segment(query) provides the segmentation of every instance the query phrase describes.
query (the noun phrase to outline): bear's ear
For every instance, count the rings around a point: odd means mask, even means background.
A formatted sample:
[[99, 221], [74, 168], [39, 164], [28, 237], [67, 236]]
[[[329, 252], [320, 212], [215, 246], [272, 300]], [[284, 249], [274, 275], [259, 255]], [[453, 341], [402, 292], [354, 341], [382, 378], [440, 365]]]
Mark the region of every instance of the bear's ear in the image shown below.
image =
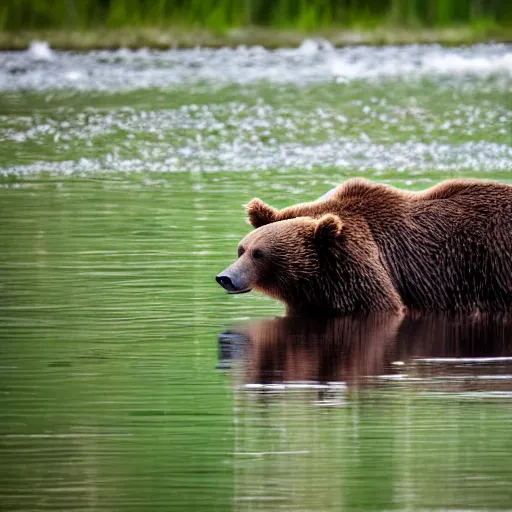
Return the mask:
[[335, 239], [341, 235], [343, 229], [343, 225], [341, 219], [337, 216], [333, 214], [325, 214], [319, 219], [315, 228], [315, 240], [322, 245], [329, 245], [333, 243]]
[[278, 210], [266, 204], [258, 198], [254, 198], [247, 204], [245, 208], [248, 215], [248, 219], [250, 223], [254, 228], [258, 228], [265, 225], [270, 223], [275, 222]]

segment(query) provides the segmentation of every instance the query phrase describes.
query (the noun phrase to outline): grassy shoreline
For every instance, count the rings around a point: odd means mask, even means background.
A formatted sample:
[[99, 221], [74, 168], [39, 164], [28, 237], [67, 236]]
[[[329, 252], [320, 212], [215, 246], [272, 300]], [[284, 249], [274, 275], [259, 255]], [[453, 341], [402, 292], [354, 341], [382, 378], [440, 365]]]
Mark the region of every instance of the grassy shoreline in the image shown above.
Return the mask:
[[333, 28], [315, 31], [304, 31], [257, 27], [229, 30], [220, 32], [204, 29], [186, 29], [182, 27], [156, 28], [63, 30], [31, 30], [15, 32], [0, 32], [0, 50], [24, 50], [35, 40], [43, 40], [48, 42], [52, 48], [63, 50], [85, 51], [97, 49], [114, 49], [122, 47], [135, 49], [144, 47], [158, 49], [166, 49], [170, 47], [191, 48], [199, 46], [212, 48], [260, 45], [269, 49], [281, 47], [297, 47], [307, 38], [323, 38], [337, 47], [362, 44], [375, 45], [394, 45], [436, 43], [444, 45], [462, 45], [493, 42], [512, 42], [512, 27], [474, 27], [470, 25], [441, 28], [428, 28], [381, 27], [373, 30], [364, 30]]

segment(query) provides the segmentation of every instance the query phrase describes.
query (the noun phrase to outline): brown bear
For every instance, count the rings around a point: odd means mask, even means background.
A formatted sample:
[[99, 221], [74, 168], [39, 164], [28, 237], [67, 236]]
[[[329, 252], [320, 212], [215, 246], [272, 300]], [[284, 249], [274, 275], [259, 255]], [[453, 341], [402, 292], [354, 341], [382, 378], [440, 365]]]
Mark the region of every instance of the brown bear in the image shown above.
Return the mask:
[[217, 277], [217, 281], [230, 293], [241, 293], [256, 289], [285, 302], [288, 315], [317, 314], [350, 314], [359, 312], [400, 310], [404, 305], [408, 310], [429, 311], [503, 311], [512, 309], [512, 186], [486, 181], [457, 179], [447, 181], [422, 192], [409, 192], [361, 179], [350, 179], [319, 200], [278, 210], [255, 198], [246, 206], [250, 222], [256, 228], [239, 243], [237, 261]]

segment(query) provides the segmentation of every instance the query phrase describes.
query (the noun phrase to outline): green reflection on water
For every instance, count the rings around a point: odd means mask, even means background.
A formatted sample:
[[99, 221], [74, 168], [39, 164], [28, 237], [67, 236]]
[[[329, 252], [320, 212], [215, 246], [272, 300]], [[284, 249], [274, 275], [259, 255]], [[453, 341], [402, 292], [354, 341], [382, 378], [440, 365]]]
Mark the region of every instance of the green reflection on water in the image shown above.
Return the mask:
[[[251, 393], [237, 397], [238, 419], [236, 428], [235, 493], [241, 510], [444, 510], [511, 509], [512, 470], [509, 459], [512, 442], [509, 432], [512, 410], [509, 403], [489, 403], [460, 398], [411, 394], [405, 388], [391, 392], [382, 390], [351, 396], [343, 407], [323, 407], [312, 392], [288, 392], [264, 403]], [[265, 501], [272, 498], [272, 505]]]
[[182, 219], [197, 216], [184, 191], [190, 185], [183, 179], [178, 189], [150, 190], [119, 188], [92, 182], [66, 182], [60, 189], [52, 185], [1, 191], [3, 250], [1, 254], [1, 383], [0, 408], [1, 478], [0, 491], [5, 509], [144, 509], [148, 506], [166, 509], [222, 510], [230, 505], [232, 493], [232, 399], [227, 375], [216, 371], [216, 336], [222, 325], [217, 292], [213, 278], [218, 256], [199, 256], [206, 227], [194, 229]]

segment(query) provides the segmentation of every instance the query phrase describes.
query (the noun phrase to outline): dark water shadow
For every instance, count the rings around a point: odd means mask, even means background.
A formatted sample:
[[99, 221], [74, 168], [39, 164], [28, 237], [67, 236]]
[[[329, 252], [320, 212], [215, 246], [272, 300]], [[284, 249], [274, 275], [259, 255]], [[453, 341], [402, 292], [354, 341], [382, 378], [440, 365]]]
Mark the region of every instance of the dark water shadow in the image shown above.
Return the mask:
[[325, 320], [286, 318], [265, 319], [239, 326], [219, 335], [219, 368], [233, 368], [236, 385], [254, 388], [269, 389], [276, 386], [317, 385], [325, 387], [341, 383], [354, 387], [375, 385], [387, 382], [402, 382], [437, 389], [512, 391], [512, 316], [503, 314], [455, 315], [424, 315], [402, 317], [394, 315], [378, 314], [362, 317], [344, 317]]

